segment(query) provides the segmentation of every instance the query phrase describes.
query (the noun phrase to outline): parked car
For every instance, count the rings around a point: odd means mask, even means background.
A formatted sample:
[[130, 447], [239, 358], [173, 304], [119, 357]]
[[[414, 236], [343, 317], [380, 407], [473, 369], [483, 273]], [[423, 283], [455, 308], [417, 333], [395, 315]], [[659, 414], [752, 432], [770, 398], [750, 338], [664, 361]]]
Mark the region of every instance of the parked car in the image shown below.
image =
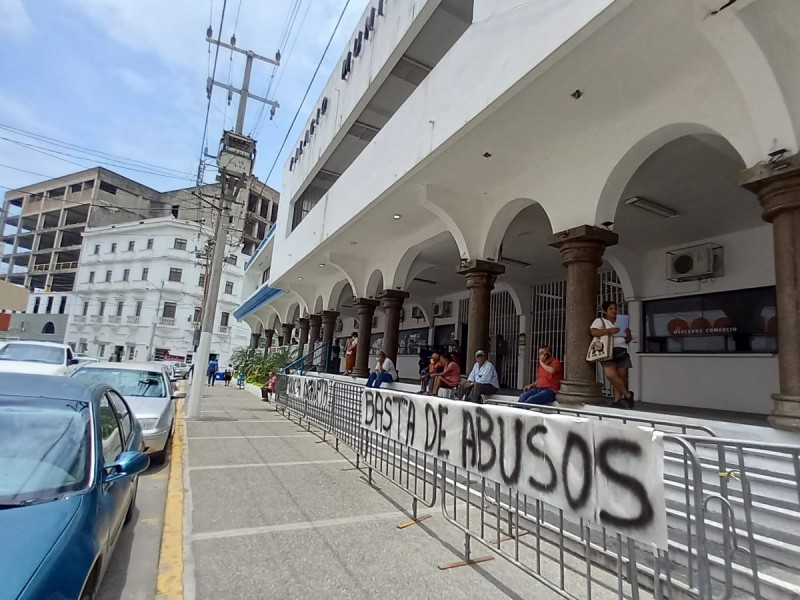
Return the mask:
[[20, 600], [37, 600], [45, 598], [76, 598], [82, 600], [94, 598], [123, 526], [133, 516], [139, 473], [148, 468], [141, 431], [124, 399], [108, 385], [52, 376], [0, 374], [0, 553], [0, 596]]
[[172, 379], [182, 379], [190, 369], [190, 365], [184, 362], [174, 362], [164, 362], [170, 369]]
[[48, 342], [24, 341], [9, 341], [0, 347], [0, 372], [9, 373], [20, 373], [44, 375], [68, 375], [74, 371], [80, 362], [68, 345]]
[[75, 353], [75, 357], [79, 362], [79, 364], [82, 364], [90, 362], [99, 362], [98, 358], [91, 357], [85, 354], [77, 353], [76, 355]]
[[175, 399], [185, 397], [185, 392], [176, 390], [167, 367], [164, 363], [155, 362], [145, 363], [128, 362], [118, 363], [98, 363], [86, 363], [73, 373], [72, 377], [79, 380], [101, 382], [111, 386], [123, 395], [141, 426], [146, 447], [152, 463], [161, 464], [165, 461], [174, 427], [175, 407]]

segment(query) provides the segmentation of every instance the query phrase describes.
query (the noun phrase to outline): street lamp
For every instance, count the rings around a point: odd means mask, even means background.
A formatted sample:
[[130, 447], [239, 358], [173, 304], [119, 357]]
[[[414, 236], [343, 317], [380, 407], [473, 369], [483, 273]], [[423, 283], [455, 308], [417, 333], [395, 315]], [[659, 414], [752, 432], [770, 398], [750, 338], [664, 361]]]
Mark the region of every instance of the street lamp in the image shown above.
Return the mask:
[[158, 313], [160, 308], [164, 285], [164, 281], [161, 282], [161, 286], [157, 288], [156, 286], [145, 280], [146, 283], [155, 289], [159, 290], [158, 299], [156, 303], [156, 315], [152, 327], [148, 349], [148, 361], [152, 361], [154, 358], [154, 354], [153, 347], [156, 328], [159, 319]]

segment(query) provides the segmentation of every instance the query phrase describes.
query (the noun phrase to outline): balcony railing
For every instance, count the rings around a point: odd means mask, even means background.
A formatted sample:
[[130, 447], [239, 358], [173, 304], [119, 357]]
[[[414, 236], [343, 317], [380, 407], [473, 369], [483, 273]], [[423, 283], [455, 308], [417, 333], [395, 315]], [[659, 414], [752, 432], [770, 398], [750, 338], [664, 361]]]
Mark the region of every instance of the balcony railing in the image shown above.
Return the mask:
[[138, 325], [140, 320], [140, 317], [136, 316], [128, 316], [127, 319], [127, 324], [132, 325]]
[[230, 327], [228, 326], [219, 325], [219, 333], [226, 334], [228, 334], [230, 331]]
[[175, 319], [173, 318], [163, 317], [159, 317], [158, 322], [161, 325], [170, 326], [174, 326], [175, 324]]
[[109, 316], [108, 319], [108, 323], [113, 324], [120, 324], [122, 320], [120, 316]]
[[98, 315], [92, 315], [90, 318], [90, 322], [96, 324], [103, 323], [104, 321], [104, 316]]
[[75, 315], [73, 319], [75, 323], [85, 323], [86, 321], [86, 316], [80, 315], [76, 316]]

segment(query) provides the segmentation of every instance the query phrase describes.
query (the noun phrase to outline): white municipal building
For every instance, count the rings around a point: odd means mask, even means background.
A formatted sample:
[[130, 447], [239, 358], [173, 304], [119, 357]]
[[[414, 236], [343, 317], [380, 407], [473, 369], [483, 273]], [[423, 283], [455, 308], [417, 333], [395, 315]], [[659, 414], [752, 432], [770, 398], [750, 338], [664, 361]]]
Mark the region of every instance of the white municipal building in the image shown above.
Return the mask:
[[356, 329], [362, 342], [355, 373], [364, 376], [379, 348], [396, 357], [402, 378], [415, 378], [420, 345], [450, 346], [460, 339], [468, 369], [475, 349], [488, 349], [504, 387], [518, 388], [531, 380], [537, 345], [550, 344], [567, 366], [560, 402], [599, 402], [605, 385], [585, 358], [590, 326], [601, 300], [613, 299], [630, 318], [634, 337], [630, 385], [641, 401], [675, 407], [769, 415], [773, 427], [800, 428], [800, 1], [791, 0], [371, 0], [285, 164], [278, 222], [246, 268], [245, 300], [234, 314], [259, 332], [304, 340], [343, 338]]

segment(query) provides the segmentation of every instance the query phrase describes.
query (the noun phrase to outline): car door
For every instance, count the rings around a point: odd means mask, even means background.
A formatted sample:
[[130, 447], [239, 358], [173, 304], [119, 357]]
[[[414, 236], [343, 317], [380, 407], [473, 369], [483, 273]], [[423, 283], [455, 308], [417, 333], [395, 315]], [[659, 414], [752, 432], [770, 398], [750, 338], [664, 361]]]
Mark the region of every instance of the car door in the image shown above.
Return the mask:
[[67, 347], [65, 353], [66, 354], [65, 361], [66, 359], [65, 374], [68, 376], [72, 374], [76, 370], [78, 366], [77, 364], [73, 364], [74, 359], [76, 358], [71, 348]]
[[[109, 550], [114, 546], [122, 527], [132, 488], [132, 482], [130, 476], [110, 482], [105, 482], [105, 476], [107, 472], [104, 467], [103, 471], [104, 477], [101, 487], [100, 506], [103, 520], [106, 525], [106, 546]], [[115, 462], [125, 448], [122, 428], [120, 424], [119, 417], [111, 402], [107, 393], [102, 393], [99, 404], [98, 418], [100, 430], [101, 452], [104, 466]]]

